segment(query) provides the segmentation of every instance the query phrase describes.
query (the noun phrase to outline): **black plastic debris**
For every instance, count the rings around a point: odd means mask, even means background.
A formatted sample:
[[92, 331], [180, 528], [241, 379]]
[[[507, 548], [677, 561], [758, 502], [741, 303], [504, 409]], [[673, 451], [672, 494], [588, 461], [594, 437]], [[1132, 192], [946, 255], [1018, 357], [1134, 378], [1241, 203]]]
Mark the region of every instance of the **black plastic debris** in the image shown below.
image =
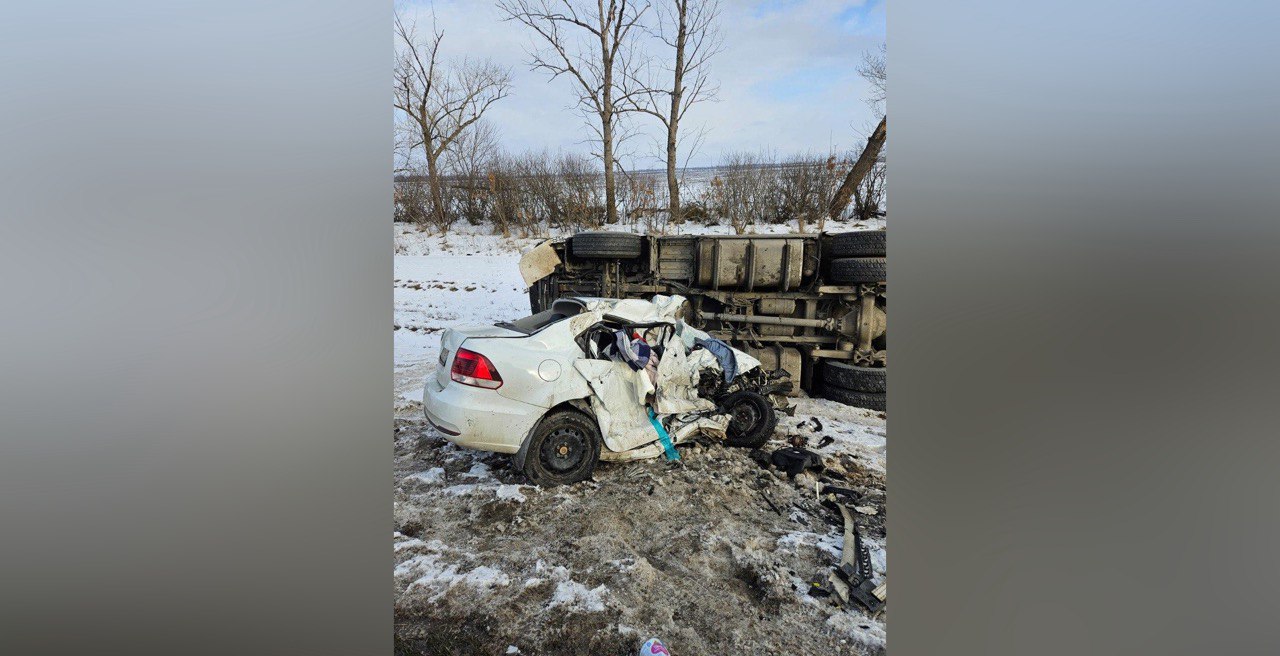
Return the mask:
[[820, 455], [806, 449], [792, 446], [775, 450], [770, 457], [771, 464], [784, 472], [791, 478], [806, 470], [822, 471], [824, 467]]

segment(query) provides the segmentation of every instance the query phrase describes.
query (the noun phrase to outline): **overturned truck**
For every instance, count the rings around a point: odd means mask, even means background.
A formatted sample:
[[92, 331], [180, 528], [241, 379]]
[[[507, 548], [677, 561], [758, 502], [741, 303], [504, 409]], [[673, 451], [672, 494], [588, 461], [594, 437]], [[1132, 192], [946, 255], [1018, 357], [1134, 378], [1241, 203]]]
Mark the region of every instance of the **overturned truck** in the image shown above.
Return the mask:
[[808, 392], [859, 407], [885, 410], [886, 346], [886, 272], [885, 230], [867, 230], [832, 234], [793, 234], [726, 236], [646, 236], [614, 232], [581, 232], [569, 238], [546, 241], [524, 255], [519, 266], [529, 289], [531, 311], [538, 314], [562, 297], [650, 298], [656, 295], [682, 295], [688, 299], [683, 320], [758, 358], [768, 370], [783, 369]]

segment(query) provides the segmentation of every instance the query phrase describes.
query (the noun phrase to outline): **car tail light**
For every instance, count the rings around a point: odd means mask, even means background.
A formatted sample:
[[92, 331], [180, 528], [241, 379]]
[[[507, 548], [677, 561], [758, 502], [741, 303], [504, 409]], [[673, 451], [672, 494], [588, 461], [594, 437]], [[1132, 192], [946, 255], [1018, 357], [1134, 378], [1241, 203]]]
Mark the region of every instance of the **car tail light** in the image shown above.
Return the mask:
[[451, 373], [451, 380], [467, 385], [490, 389], [498, 389], [502, 384], [503, 380], [490, 360], [485, 356], [464, 348], [459, 348], [454, 357]]

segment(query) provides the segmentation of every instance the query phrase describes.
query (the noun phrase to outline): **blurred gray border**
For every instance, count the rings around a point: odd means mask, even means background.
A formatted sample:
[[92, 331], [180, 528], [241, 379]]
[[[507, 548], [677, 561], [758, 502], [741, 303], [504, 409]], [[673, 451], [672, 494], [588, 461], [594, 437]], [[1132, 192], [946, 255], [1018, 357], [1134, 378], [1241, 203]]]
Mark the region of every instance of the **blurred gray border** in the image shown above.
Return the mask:
[[889, 556], [893, 576], [888, 625], [892, 653], [1012, 655], [1278, 653], [1280, 522], [1277, 349], [1280, 162], [1280, 62], [1273, 40], [1280, 14], [1274, 4], [952, 2], [893, 0], [888, 12], [891, 216], [888, 227], [895, 359], [889, 387]]
[[388, 654], [392, 652], [390, 455], [392, 442], [391, 219], [390, 3], [292, 2], [175, 3], [24, 3], [6, 8], [0, 27], [0, 197], [0, 272], [5, 283], [0, 402], [0, 502], [5, 524], [0, 549], [0, 653], [205, 653]]
[[[231, 2], [205, 8], [154, 1], [124, 4], [78, 2], [11, 6], [0, 24], [0, 195], [0, 271], [5, 282], [0, 498], [6, 530], [0, 557], [0, 652], [389, 654], [391, 647], [388, 469], [391, 431], [390, 216], [389, 4]], [[896, 0], [889, 12], [892, 214], [889, 228], [896, 360], [891, 384], [890, 645], [899, 654], [1131, 654], [1276, 653], [1277, 527], [1277, 252], [1277, 10], [1271, 3], [954, 3]]]

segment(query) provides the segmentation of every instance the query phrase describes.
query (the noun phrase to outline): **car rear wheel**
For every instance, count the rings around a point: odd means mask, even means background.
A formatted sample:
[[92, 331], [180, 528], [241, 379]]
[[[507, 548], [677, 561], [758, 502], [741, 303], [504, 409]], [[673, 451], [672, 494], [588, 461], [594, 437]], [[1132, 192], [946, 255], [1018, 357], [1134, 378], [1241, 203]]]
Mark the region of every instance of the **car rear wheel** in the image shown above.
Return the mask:
[[729, 395], [722, 400], [720, 407], [731, 416], [727, 432], [726, 444], [730, 446], [756, 448], [766, 443], [776, 427], [777, 418], [773, 406], [767, 398], [757, 393], [748, 391], [741, 391]]
[[574, 410], [561, 410], [549, 414], [542, 419], [530, 438], [524, 463], [524, 474], [535, 484], [548, 487], [576, 483], [590, 478], [599, 459], [601, 448], [601, 435], [596, 422], [582, 413]]
[[640, 256], [642, 249], [642, 239], [638, 234], [605, 231], [580, 232], [573, 236], [571, 242], [571, 248], [573, 255], [584, 258], [603, 259], [632, 259]]

